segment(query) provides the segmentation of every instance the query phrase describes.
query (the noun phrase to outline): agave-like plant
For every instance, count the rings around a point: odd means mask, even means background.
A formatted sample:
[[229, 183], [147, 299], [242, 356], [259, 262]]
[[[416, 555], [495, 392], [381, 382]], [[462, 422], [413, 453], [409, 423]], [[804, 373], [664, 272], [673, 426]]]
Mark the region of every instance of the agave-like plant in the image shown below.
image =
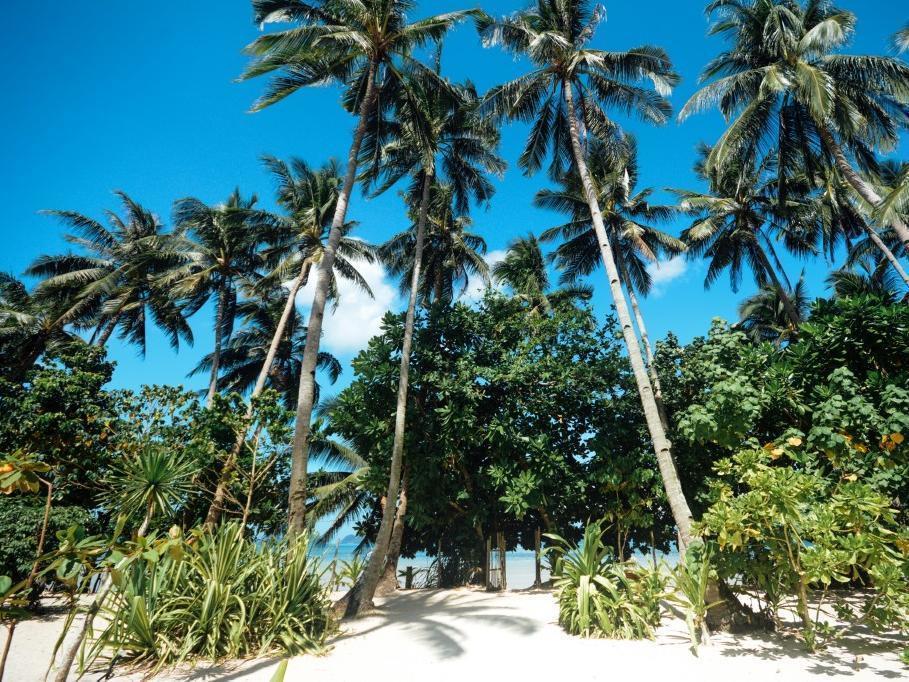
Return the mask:
[[603, 520], [587, 524], [581, 543], [575, 544], [556, 534], [545, 534], [554, 543], [542, 551], [556, 555], [554, 584], [559, 604], [559, 623], [570, 634], [582, 636], [621, 639], [637, 639], [652, 638], [661, 616], [660, 601], [665, 594], [667, 580], [656, 567], [649, 569], [632, 562], [619, 563], [614, 560], [611, 548], [604, 538], [605, 530]]

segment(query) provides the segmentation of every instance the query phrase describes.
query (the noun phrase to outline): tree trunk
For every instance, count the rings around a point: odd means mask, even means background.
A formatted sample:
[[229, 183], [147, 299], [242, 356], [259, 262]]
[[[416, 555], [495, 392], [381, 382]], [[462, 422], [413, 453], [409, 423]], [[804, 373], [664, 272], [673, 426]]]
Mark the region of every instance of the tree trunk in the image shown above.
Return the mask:
[[541, 531], [539, 527], [537, 527], [534, 532], [535, 571], [534, 587], [538, 588], [542, 586], [541, 546]]
[[292, 281], [288, 294], [288, 298], [271, 341], [269, 348], [250, 397], [243, 425], [238, 431], [235, 442], [222, 468], [204, 524], [209, 529], [213, 528], [219, 520], [231, 475], [246, 439], [246, 431], [253, 416], [254, 408], [253, 402], [263, 391], [289, 320], [294, 310], [295, 298], [299, 290], [308, 280], [311, 263], [307, 260], [303, 265], [299, 276]]
[[118, 313], [111, 318], [108, 323], [101, 332], [96, 341], [96, 345], [100, 347], [105, 347], [108, 341], [116, 327], [122, 313]]
[[346, 617], [356, 617], [362, 610], [372, 608], [372, 601], [385, 561], [396, 512], [391, 502], [398, 499], [402, 470], [410, 360], [417, 298], [418, 294], [432, 175], [432, 171], [425, 171], [414, 252], [414, 259], [402, 348], [393, 445], [389, 483], [386, 496], [389, 502], [383, 513], [374, 548], [362, 578], [351, 592], [345, 613]]
[[222, 330], [226, 304], [226, 294], [225, 287], [223, 284], [219, 286], [217, 307], [215, 323], [215, 338], [209, 387], [206, 398], [206, 408], [211, 407], [217, 387], [222, 339], [223, 334]]
[[307, 476], [310, 423], [315, 400], [315, 374], [320, 344], [324, 314], [336, 251], [340, 242], [349, 202], [356, 179], [357, 163], [361, 144], [366, 131], [369, 115], [377, 96], [375, 81], [377, 65], [374, 61], [369, 66], [367, 88], [358, 113], [358, 123], [349, 152], [346, 172], [342, 188], [339, 194], [328, 240], [318, 268], [314, 296], [307, 327], [307, 334], [302, 361], [292, 452], [292, 465], [289, 489], [288, 536], [294, 536], [304, 530], [307, 498]]
[[882, 253], [907, 286], [909, 286], [909, 276], [899, 262], [895, 255], [888, 247], [881, 238], [879, 234], [864, 220], [862, 222], [863, 228], [869, 236], [869, 238]]
[[[881, 203], [882, 199], [877, 193], [853, 168], [846, 157], [843, 150], [827, 126], [818, 126], [818, 131], [822, 140], [830, 153], [833, 155], [836, 165], [846, 180], [860, 196], [872, 206], [876, 207]], [[909, 226], [898, 216], [893, 219], [891, 226], [909, 254]]]
[[671, 450], [671, 446], [660, 419], [659, 412], [624, 295], [610, 240], [605, 228], [594, 187], [581, 146], [573, 95], [570, 84], [563, 81], [563, 95], [567, 106], [571, 141], [574, 157], [584, 190], [608, 279], [611, 292], [627, 350], [668, 501], [677, 526], [682, 547], [688, 544], [691, 534], [692, 515], [682, 489]]
[[664, 431], [669, 431], [669, 423], [663, 401], [661, 385], [655, 366], [655, 359], [644, 321], [633, 286], [627, 272], [624, 262], [620, 256], [618, 263], [621, 269], [621, 274], [626, 286], [629, 295], [629, 299], [646, 356], [646, 363], [659, 415]]
[[785, 312], [794, 330], [802, 323], [801, 317], [795, 307], [789, 294], [782, 285], [764, 250], [758, 244], [757, 249], [766, 273], [770, 278], [779, 295]]
[[384, 569], [375, 593], [380, 596], [393, 592], [397, 589], [397, 566], [402, 546], [407, 505], [407, 474], [406, 469], [402, 481], [400, 495], [393, 528], [390, 540]]

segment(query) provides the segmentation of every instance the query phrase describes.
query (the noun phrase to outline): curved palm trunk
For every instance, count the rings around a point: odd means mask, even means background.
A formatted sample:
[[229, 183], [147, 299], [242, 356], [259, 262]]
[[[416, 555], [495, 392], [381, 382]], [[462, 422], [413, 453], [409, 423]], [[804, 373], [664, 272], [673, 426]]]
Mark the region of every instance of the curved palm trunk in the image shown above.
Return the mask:
[[882, 253], [907, 286], [909, 288], [909, 276], [899, 262], [895, 255], [884, 242], [876, 231], [863, 220], [861, 224], [872, 242]]
[[307, 283], [311, 265], [308, 260], [303, 264], [299, 276], [293, 280], [289, 288], [288, 297], [253, 389], [242, 426], [239, 430], [232, 449], [224, 463], [204, 523], [207, 528], [211, 529], [218, 523], [227, 492], [227, 488], [238, 458], [246, 439], [246, 430], [253, 416], [254, 401], [263, 391], [289, 320], [293, 312], [297, 293]]
[[687, 545], [691, 536], [692, 515], [682, 489], [671, 450], [671, 445], [662, 424], [654, 394], [645, 366], [624, 295], [610, 240], [605, 228], [593, 183], [582, 149], [572, 90], [568, 83], [563, 82], [563, 96], [567, 105], [571, 141], [574, 157], [590, 211], [617, 314], [645, 416], [668, 501], [678, 529], [681, 548]]
[[790, 321], [794, 330], [801, 324], [802, 320], [792, 301], [790, 296], [780, 281], [776, 272], [763, 249], [759, 245], [755, 245], [766, 273], [771, 280], [778, 293], [785, 312]]
[[219, 286], [218, 295], [218, 300], [215, 324], [215, 338], [209, 387], [206, 398], [206, 408], [211, 407], [217, 387], [223, 332], [222, 330], [226, 304], [226, 292], [223, 284]]
[[[401, 483], [410, 361], [416, 305], [419, 287], [432, 174], [427, 172], [424, 178], [414, 252], [414, 262], [403, 338], [397, 399], [394, 437], [389, 482], [386, 497], [388, 501], [398, 501]], [[345, 611], [346, 617], [354, 617], [364, 610], [372, 607], [372, 600], [384, 566], [396, 514], [396, 508], [390, 503], [385, 507], [372, 554], [360, 581], [351, 591]]]
[[624, 262], [620, 257], [618, 261], [623, 279], [625, 281], [630, 303], [646, 356], [646, 363], [654, 393], [654, 398], [656, 402], [661, 422], [665, 431], [669, 431], [669, 423], [662, 397], [661, 384], [655, 366], [655, 358], [637, 298], [627, 272]]
[[[849, 162], [843, 150], [827, 126], [818, 126], [820, 137], [833, 156], [837, 167], [843, 175], [846, 180], [863, 199], [876, 208], [881, 203], [882, 199], [877, 193], [855, 170]], [[900, 217], [896, 217], [893, 221], [891, 226], [902, 243], [907, 253], [909, 253], [909, 227]]]
[[376, 592], [379, 596], [395, 591], [398, 585], [397, 580], [397, 566], [401, 551], [404, 531], [404, 520], [406, 515], [408, 478], [406, 471], [403, 476], [397, 509], [395, 513], [394, 526], [391, 535], [384, 569], [377, 586]]
[[100, 347], [105, 347], [116, 327], [122, 313], [119, 312], [111, 318], [108, 323], [103, 329], [95, 341], [96, 345]]
[[358, 113], [358, 123], [349, 152], [345, 177], [338, 199], [328, 240], [318, 269], [314, 296], [307, 327], [307, 336], [303, 354], [292, 453], [292, 465], [289, 489], [288, 535], [292, 537], [304, 530], [307, 493], [308, 442], [310, 433], [310, 423], [315, 400], [315, 374], [321, 338], [323, 320], [335, 255], [342, 236], [342, 228], [345, 222], [347, 209], [356, 178], [357, 162], [360, 149], [367, 127], [369, 114], [377, 97], [375, 82], [377, 64], [373, 61], [369, 67], [367, 88]]

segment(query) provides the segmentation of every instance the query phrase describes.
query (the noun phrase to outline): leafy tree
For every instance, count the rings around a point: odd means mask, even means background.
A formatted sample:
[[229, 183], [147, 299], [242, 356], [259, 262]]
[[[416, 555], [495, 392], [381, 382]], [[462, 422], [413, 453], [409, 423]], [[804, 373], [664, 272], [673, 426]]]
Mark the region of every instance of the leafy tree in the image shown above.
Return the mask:
[[[618, 53], [592, 49], [588, 45], [605, 13], [603, 7], [576, 0], [538, 1], [533, 7], [497, 22], [486, 15], [478, 20], [478, 28], [487, 44], [502, 44], [507, 50], [528, 58], [532, 66], [530, 73], [491, 89], [485, 99], [485, 110], [496, 117], [534, 122], [519, 164], [528, 173], [538, 170], [549, 153], [551, 177], [561, 177], [572, 166], [581, 178], [616, 310], [669, 500], [684, 545], [688, 541], [691, 518], [690, 510], [681, 489], [672, 455], [622, 289], [612, 241], [606, 229], [581, 139], [581, 128], [595, 138], [608, 139], [616, 130], [602, 106], [614, 106], [656, 124], [666, 122], [670, 107], [664, 96], [678, 80], [663, 49], [645, 46]], [[641, 84], [646, 79], [654, 85], [656, 93]]]
[[[308, 325], [309, 332], [304, 352], [294, 438], [288, 529], [291, 535], [301, 532], [305, 525], [307, 459], [310, 424], [314, 403], [314, 379], [331, 274], [356, 176], [364, 137], [403, 86], [401, 80], [403, 71], [419, 71], [431, 79], [435, 74], [413, 57], [414, 49], [439, 41], [453, 25], [467, 16], [468, 12], [449, 12], [408, 23], [406, 14], [416, 6], [412, 0], [367, 0], [355, 4], [342, 0], [330, 0], [314, 5], [292, 0], [252, 0], [256, 23], [294, 22], [297, 26], [261, 36], [246, 48], [253, 60], [242, 78], [275, 74], [265, 93], [254, 107], [255, 111], [264, 108], [303, 88], [336, 81], [344, 87], [344, 107], [358, 116], [344, 176], [323, 258], [318, 273]], [[447, 87], [439, 78], [436, 85]]]

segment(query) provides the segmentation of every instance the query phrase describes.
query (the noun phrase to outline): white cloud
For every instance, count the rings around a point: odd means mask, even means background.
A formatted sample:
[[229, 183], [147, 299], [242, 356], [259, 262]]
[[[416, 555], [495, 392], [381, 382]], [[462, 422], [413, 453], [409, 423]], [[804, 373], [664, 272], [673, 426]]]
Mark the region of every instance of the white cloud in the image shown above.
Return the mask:
[[[356, 267], [372, 289], [374, 299], [348, 281], [339, 278], [339, 304], [335, 311], [329, 302], [323, 324], [322, 348], [339, 356], [356, 352], [365, 347], [369, 339], [380, 333], [382, 319], [387, 310], [396, 310], [400, 308], [396, 286], [388, 278], [383, 266], [379, 263], [359, 262]], [[306, 287], [298, 293], [297, 300], [307, 318], [311, 305], [316, 277], [315, 270]]]
[[[486, 284], [481, 277], [472, 274], [469, 278], [465, 289], [462, 298], [469, 302], [478, 302], [484, 295], [486, 288]], [[493, 266], [504, 259], [506, 254], [506, 250], [494, 250], [486, 254], [485, 259], [491, 272]]]
[[661, 296], [672, 282], [684, 277], [688, 270], [688, 262], [683, 255], [678, 255], [667, 260], [654, 262], [647, 265], [647, 270], [651, 277], [653, 286], [652, 293], [655, 296]]

